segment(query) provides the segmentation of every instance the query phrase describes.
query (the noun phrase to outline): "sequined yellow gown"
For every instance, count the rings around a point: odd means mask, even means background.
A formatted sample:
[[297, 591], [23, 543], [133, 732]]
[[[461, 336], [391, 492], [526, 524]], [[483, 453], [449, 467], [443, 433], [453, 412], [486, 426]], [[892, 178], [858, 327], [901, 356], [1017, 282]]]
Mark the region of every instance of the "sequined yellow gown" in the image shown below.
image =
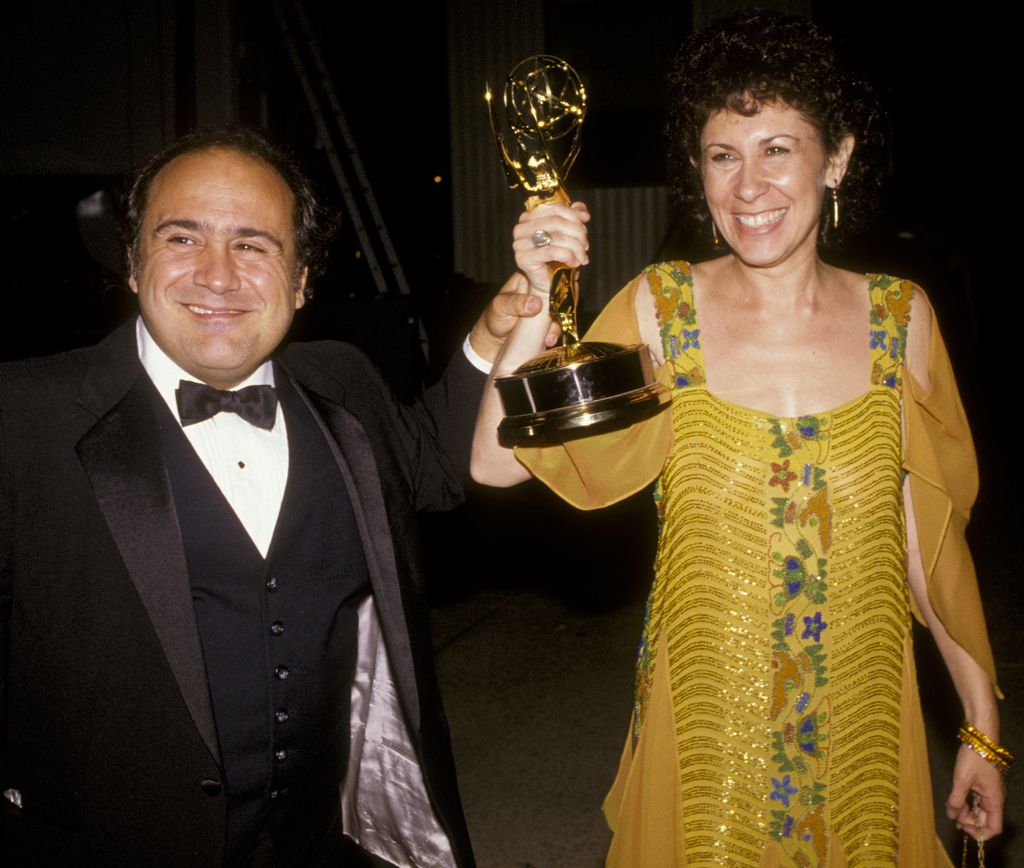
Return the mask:
[[647, 274], [657, 305], [666, 359], [671, 359], [677, 395], [672, 408], [675, 449], [657, 487], [662, 531], [640, 660], [634, 726], [639, 739], [654, 686], [653, 669], [666, 664], [677, 742], [686, 857], [691, 864], [759, 865], [769, 842], [784, 865], [825, 865], [831, 839], [839, 838], [853, 865], [891, 865], [897, 852], [900, 690], [903, 647], [910, 623], [904, 567], [899, 373], [910, 299], [886, 278], [871, 281], [873, 373], [869, 392], [834, 411], [785, 420], [717, 400], [704, 386], [703, 357], [689, 271], [670, 266]]
[[[658, 374], [673, 387], [670, 444], [657, 487], [661, 536], [638, 662], [633, 724], [620, 771], [604, 808], [616, 835], [607, 864], [643, 868], [663, 866], [933, 866], [950, 864], [935, 837], [927, 764], [910, 641], [910, 603], [905, 575], [902, 424], [903, 360], [913, 285], [881, 275], [866, 278], [871, 308], [863, 329], [872, 353], [871, 387], [864, 395], [830, 411], [788, 420], [725, 402], [706, 390], [699, 322], [688, 264], [679, 262], [654, 266], [645, 273], [656, 303], [666, 365]], [[597, 463], [580, 446], [578, 453], [521, 452], [524, 462], [566, 497], [587, 501], [587, 466]], [[561, 490], [562, 465], [572, 466], [573, 482]], [[621, 450], [605, 450], [610, 461], [631, 461]]]

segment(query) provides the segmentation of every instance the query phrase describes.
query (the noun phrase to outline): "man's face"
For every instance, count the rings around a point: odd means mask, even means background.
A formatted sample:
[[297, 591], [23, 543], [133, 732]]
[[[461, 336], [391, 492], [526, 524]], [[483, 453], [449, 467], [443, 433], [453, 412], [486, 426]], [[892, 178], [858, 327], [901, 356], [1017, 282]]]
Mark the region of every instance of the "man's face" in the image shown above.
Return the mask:
[[140, 228], [137, 262], [133, 263], [130, 288], [138, 295], [142, 318], [156, 342], [179, 366], [203, 382], [224, 390], [245, 380], [271, 354], [286, 334], [295, 312], [304, 302], [305, 270], [296, 275], [292, 193], [281, 177], [268, 164], [235, 150], [218, 148], [185, 154], [165, 166], [152, 182]]

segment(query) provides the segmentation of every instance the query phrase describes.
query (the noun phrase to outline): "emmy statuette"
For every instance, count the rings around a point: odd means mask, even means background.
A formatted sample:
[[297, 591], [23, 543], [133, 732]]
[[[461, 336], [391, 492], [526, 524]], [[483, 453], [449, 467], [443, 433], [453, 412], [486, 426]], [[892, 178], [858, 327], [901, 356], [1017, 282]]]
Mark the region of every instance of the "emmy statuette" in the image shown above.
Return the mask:
[[[495, 380], [506, 416], [498, 427], [500, 441], [509, 445], [540, 445], [629, 426], [662, 410], [670, 400], [668, 389], [655, 382], [648, 347], [580, 341], [577, 322], [578, 270], [558, 263], [550, 263], [550, 315], [562, 327], [561, 345], [523, 364], [510, 375]], [[490, 87], [486, 92], [492, 128], [511, 189], [521, 187], [529, 194], [525, 205], [529, 211], [545, 202], [571, 202], [563, 183], [578, 153], [581, 126], [586, 110], [586, 94], [577, 72], [562, 59], [538, 54], [519, 63], [507, 77], [503, 97], [509, 142], [501, 132]], [[556, 161], [554, 152], [557, 147], [562, 157]]]

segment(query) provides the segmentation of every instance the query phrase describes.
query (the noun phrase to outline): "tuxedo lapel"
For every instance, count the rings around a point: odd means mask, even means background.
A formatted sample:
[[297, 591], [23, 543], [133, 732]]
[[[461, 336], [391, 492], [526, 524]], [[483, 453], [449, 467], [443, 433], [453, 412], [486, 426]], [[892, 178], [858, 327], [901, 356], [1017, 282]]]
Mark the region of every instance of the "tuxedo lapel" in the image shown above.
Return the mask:
[[183, 548], [171, 490], [161, 456], [160, 440], [153, 409], [154, 391], [137, 358], [133, 329], [124, 327], [97, 348], [96, 357], [84, 383], [80, 402], [99, 418], [78, 442], [77, 452], [94, 491], [100, 509], [129, 574], [146, 609], [194, 723], [215, 760], [219, 761], [219, 749]]
[[299, 393], [310, 407], [324, 431], [343, 477], [352, 503], [370, 574], [375, 605], [385, 633], [389, 658], [396, 680], [404, 682], [403, 696], [408, 700], [407, 714], [418, 724], [420, 716], [408, 629], [400, 587], [391, 529], [375, 457], [366, 431], [355, 416], [343, 406], [343, 396], [335, 382], [332, 389], [334, 394], [329, 398], [313, 387], [305, 387], [287, 372]]

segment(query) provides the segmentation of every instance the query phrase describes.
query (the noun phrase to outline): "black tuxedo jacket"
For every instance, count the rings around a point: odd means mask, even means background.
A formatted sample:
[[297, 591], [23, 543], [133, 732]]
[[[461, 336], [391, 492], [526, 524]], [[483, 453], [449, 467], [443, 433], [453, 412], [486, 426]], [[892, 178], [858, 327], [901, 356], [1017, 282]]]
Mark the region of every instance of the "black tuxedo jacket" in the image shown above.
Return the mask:
[[[138, 359], [131, 322], [91, 349], [0, 366], [0, 657], [4, 700], [0, 753], [3, 865], [14, 864], [17, 852], [30, 854], [21, 864], [118, 866], [219, 866], [224, 846], [225, 807], [216, 733], [178, 524], [152, 415], [151, 386]], [[290, 345], [276, 359], [321, 420], [348, 487], [371, 576], [373, 600], [397, 698], [434, 812], [459, 865], [473, 864], [433, 665], [417, 546], [416, 511], [449, 508], [462, 497], [455, 465], [466, 458], [483, 377], [460, 359], [414, 409], [398, 404], [363, 355], [345, 344], [319, 343]]]

